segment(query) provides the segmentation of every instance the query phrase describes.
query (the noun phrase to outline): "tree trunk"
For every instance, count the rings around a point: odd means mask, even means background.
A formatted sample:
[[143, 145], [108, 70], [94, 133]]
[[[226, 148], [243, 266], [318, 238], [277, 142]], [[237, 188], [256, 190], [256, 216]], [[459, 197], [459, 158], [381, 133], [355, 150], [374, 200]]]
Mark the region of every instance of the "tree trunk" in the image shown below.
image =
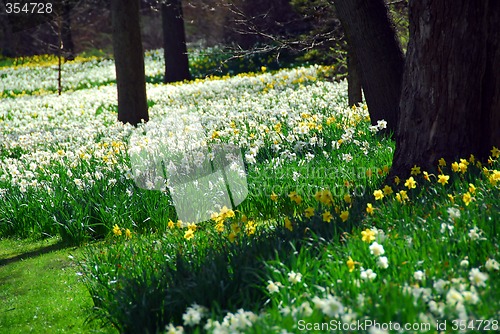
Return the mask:
[[63, 3], [62, 14], [62, 27], [61, 31], [64, 56], [66, 60], [74, 60], [74, 45], [72, 36], [71, 25], [71, 4], [67, 1]]
[[191, 77], [189, 70], [189, 65], [187, 49], [182, 8], [182, 0], [168, 0], [161, 5], [165, 62], [165, 83], [189, 80]]
[[500, 146], [500, 2], [495, 0], [486, 1], [455, 0], [452, 4], [443, 0], [411, 0], [410, 5], [410, 40], [408, 48], [400, 107], [401, 111], [398, 134], [396, 138], [396, 148], [391, 175], [405, 176], [415, 164], [427, 170], [434, 170], [438, 159], [443, 158], [449, 162], [468, 157], [472, 154], [479, 158], [486, 158], [493, 145]]
[[357, 58], [354, 51], [350, 49], [348, 49], [347, 69], [348, 73], [348, 100], [349, 106], [353, 106], [357, 105], [362, 102], [362, 94], [361, 75]]
[[376, 125], [378, 120], [384, 119], [387, 123], [387, 130], [396, 133], [399, 110], [399, 103], [404, 62], [404, 57], [393, 27], [388, 15], [388, 10], [383, 0], [335, 0], [335, 5], [339, 19], [345, 31], [349, 47], [353, 49], [357, 57], [360, 69], [363, 91], [368, 107], [372, 124]]
[[141, 122], [141, 120], [148, 121], [149, 120], [146, 94], [144, 60], [139, 21], [139, 0], [111, 0], [111, 6], [113, 33], [113, 46], [115, 62], [118, 97], [118, 120], [124, 123], [129, 123], [135, 126]]

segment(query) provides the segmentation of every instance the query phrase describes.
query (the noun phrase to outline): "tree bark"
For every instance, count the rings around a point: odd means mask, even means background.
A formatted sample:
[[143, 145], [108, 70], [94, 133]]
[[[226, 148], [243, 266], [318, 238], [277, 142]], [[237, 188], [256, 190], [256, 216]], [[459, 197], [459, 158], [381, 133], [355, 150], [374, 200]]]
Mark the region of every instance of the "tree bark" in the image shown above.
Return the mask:
[[397, 128], [402, 77], [404, 65], [404, 57], [393, 27], [388, 15], [388, 10], [383, 0], [334, 0], [339, 20], [344, 28], [349, 46], [355, 52], [360, 68], [363, 91], [368, 107], [372, 124], [376, 125], [378, 120], [384, 119], [387, 123], [387, 130], [395, 133]]
[[141, 122], [142, 120], [146, 122], [149, 120], [146, 94], [144, 60], [139, 21], [139, 0], [111, 0], [111, 7], [113, 34], [113, 46], [115, 62], [117, 87], [118, 93], [118, 120], [124, 123], [129, 123], [135, 126]]
[[410, 0], [410, 40], [408, 48], [400, 107], [401, 111], [398, 134], [396, 138], [396, 148], [391, 175], [405, 176], [415, 164], [427, 170], [434, 170], [438, 159], [443, 158], [449, 162], [468, 157], [472, 154], [481, 159], [487, 158], [491, 147], [500, 143], [500, 2], [495, 0], [474, 1], [466, 0], [456, 0], [452, 3], [442, 0]]
[[189, 65], [185, 33], [184, 23], [181, 0], [168, 0], [161, 5], [164, 46], [165, 66], [165, 83], [189, 80], [191, 77], [189, 70]]
[[64, 55], [66, 60], [74, 60], [74, 45], [72, 36], [71, 25], [71, 2], [66, 1], [61, 5], [63, 6], [62, 11], [62, 28], [61, 30]]
[[347, 75], [348, 83], [348, 100], [349, 106], [353, 106], [357, 105], [362, 102], [362, 94], [361, 75], [358, 62], [355, 53], [352, 49], [348, 49], [347, 67], [348, 77]]

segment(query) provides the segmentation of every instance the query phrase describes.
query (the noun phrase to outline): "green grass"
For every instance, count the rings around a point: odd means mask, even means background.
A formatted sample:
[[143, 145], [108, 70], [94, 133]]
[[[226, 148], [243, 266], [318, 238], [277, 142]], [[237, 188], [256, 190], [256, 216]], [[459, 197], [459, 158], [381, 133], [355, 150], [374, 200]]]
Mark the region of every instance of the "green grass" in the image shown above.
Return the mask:
[[104, 330], [100, 329], [95, 324], [90, 324], [86, 322], [93, 304], [88, 292], [77, 276], [77, 268], [69, 256], [77, 256], [82, 252], [77, 248], [66, 248], [55, 238], [46, 240], [35, 242], [28, 240], [4, 239], [0, 240], [0, 333], [10, 333], [114, 333], [112, 329]]
[[[489, 328], [494, 331], [500, 317], [500, 257], [498, 227], [500, 216], [500, 151], [493, 149], [490, 160], [480, 164], [471, 157], [442, 163], [435, 175], [413, 168], [412, 180], [387, 179], [395, 143], [377, 133], [383, 128], [383, 122], [371, 127], [365, 107], [347, 108], [346, 84], [326, 82], [323, 74], [332, 68], [311, 67], [293, 70], [259, 73], [172, 85], [148, 85], [151, 119], [146, 126], [134, 130], [117, 124], [110, 99], [117, 91], [102, 81], [102, 88], [90, 87], [56, 99], [51, 95], [7, 99], [0, 107], [0, 121], [9, 131], [0, 145], [0, 332], [112, 332], [114, 327], [124, 333], [163, 332], [166, 324], [170, 334], [180, 325], [189, 333], [231, 328], [242, 333], [300, 333], [306, 323], [323, 325], [333, 320], [348, 323], [371, 320], [381, 323], [449, 323], [445, 333], [455, 333], [453, 321], [489, 321]], [[211, 220], [195, 225], [178, 221], [170, 193], [143, 189], [135, 183], [127, 149], [139, 142], [153, 150], [156, 141], [168, 144], [183, 142], [187, 123], [204, 134], [209, 145], [230, 144], [241, 146], [249, 195], [234, 211], [217, 207]], [[16, 84], [21, 90], [31, 79], [27, 76]], [[64, 247], [60, 240], [80, 245], [75, 248]], [[324, 332], [310, 325], [308, 332]], [[101, 319], [108, 329], [99, 329]]]

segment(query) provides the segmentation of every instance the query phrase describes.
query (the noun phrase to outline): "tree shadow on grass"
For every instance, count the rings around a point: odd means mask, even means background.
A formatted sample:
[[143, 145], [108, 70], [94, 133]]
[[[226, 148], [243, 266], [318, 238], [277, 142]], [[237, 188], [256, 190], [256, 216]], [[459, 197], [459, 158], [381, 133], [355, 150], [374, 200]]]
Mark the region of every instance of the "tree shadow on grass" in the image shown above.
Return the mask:
[[69, 247], [68, 244], [61, 241], [57, 242], [57, 243], [45, 246], [41, 246], [35, 249], [20, 253], [20, 254], [2, 259], [0, 259], [0, 267], [2, 267], [14, 263], [24, 260], [34, 258], [51, 252], [60, 250]]

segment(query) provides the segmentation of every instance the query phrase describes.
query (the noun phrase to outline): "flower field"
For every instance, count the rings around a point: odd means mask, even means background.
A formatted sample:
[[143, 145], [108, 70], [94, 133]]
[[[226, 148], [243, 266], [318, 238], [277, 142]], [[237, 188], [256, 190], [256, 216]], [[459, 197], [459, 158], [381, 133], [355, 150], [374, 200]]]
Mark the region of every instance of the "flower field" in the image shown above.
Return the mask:
[[[166, 86], [149, 79], [147, 86], [150, 121], [136, 128], [118, 123], [113, 61], [93, 57], [66, 64], [63, 95], [56, 96], [56, 73], [51, 62], [0, 68], [2, 80], [0, 116], [0, 238], [42, 239], [56, 237], [83, 250], [75, 262], [80, 280], [92, 297], [94, 308], [88, 317], [101, 320], [124, 333], [188, 332], [233, 333], [317, 333], [335, 331], [349, 333], [474, 332], [498, 329], [500, 318], [500, 260], [498, 222], [500, 215], [500, 150], [492, 147], [490, 160], [481, 163], [471, 156], [453, 161], [440, 160], [434, 171], [425, 171], [414, 165], [408, 179], [388, 178], [395, 143], [381, 134], [386, 122], [378, 119], [372, 126], [366, 106], [347, 107], [347, 83], [328, 80], [335, 69], [319, 65], [272, 71], [264, 67], [253, 73], [203, 79]], [[212, 218], [202, 222], [180, 221], [168, 182], [156, 191], [140, 185], [131, 156], [140, 151], [150, 158], [160, 149], [173, 153], [191, 146], [231, 145], [241, 150], [247, 194], [237, 207], [215, 205], [206, 212]], [[159, 77], [164, 67], [159, 51], [146, 55], [146, 75], [151, 78]], [[217, 190], [202, 189], [200, 197], [213, 198]], [[205, 60], [192, 66], [203, 68]]]

